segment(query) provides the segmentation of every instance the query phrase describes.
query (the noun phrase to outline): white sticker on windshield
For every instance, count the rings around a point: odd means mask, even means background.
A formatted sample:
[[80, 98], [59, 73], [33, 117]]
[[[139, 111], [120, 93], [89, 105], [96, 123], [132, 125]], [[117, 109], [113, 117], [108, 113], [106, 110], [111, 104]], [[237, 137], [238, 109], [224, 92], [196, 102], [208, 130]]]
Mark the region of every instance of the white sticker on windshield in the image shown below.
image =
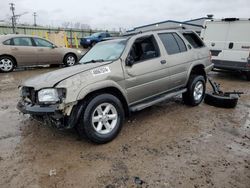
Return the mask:
[[94, 76], [100, 75], [104, 74], [109, 73], [111, 72], [109, 67], [101, 67], [91, 70], [91, 72], [93, 75]]

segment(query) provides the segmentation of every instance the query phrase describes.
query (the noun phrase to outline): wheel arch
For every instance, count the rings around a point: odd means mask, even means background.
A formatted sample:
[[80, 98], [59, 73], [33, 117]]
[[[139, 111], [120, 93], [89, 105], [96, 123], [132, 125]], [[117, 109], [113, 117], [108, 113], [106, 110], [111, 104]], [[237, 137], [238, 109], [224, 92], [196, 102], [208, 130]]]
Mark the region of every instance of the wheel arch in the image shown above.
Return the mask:
[[12, 58], [14, 61], [15, 67], [18, 65], [17, 62], [16, 58], [14, 56], [7, 54], [1, 54], [0, 57], [2, 57], [6, 56]]
[[110, 94], [116, 96], [121, 102], [123, 106], [125, 113], [126, 116], [130, 116], [128, 115], [130, 114], [127, 100], [125, 96], [121, 90], [114, 86], [107, 86], [109, 87], [105, 87], [90, 91], [82, 95], [80, 95], [78, 101], [83, 102], [81, 101], [85, 101], [91, 98], [100, 94]]
[[192, 65], [192, 69], [191, 67], [188, 74], [189, 75], [188, 77], [188, 81], [187, 79], [186, 84], [187, 84], [189, 80], [191, 75], [200, 75], [204, 76], [206, 82], [207, 78], [206, 72], [205, 70], [205, 66], [202, 64], [197, 64], [193, 66]]
[[78, 62], [78, 58], [76, 54], [73, 52], [69, 52], [65, 54], [63, 58], [63, 62], [65, 63], [66, 58], [68, 55], [72, 55], [76, 58], [76, 62]]

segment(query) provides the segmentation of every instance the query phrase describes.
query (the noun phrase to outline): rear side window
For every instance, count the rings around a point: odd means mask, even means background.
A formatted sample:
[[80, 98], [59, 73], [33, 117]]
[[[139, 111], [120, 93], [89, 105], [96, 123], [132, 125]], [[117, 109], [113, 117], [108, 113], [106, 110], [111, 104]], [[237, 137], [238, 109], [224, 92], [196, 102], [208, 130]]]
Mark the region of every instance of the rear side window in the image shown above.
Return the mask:
[[199, 48], [204, 47], [204, 44], [198, 36], [194, 33], [183, 33], [183, 35], [186, 39], [192, 46], [194, 48]]
[[32, 43], [31, 38], [27, 37], [20, 37], [16, 38], [13, 38], [13, 42], [15, 46], [33, 46]]
[[166, 50], [169, 55], [180, 53], [186, 51], [187, 51], [186, 45], [185, 44], [181, 38], [175, 33], [161, 33], [163, 34], [158, 34]]

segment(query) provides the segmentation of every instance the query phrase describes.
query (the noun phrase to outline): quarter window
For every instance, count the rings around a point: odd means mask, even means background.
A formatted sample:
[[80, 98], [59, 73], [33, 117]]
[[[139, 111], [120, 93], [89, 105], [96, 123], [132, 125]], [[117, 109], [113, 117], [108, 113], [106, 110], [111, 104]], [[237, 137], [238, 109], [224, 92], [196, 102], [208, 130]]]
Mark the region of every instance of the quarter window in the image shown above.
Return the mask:
[[191, 45], [193, 48], [199, 48], [204, 47], [204, 44], [198, 36], [194, 33], [183, 33], [183, 35], [186, 39]]
[[11, 45], [11, 39], [7, 40], [2, 43], [5, 45]]
[[36, 46], [43, 47], [50, 47], [50, 49], [53, 45], [53, 44], [43, 39], [38, 38], [34, 38], [34, 43], [35, 41]]
[[31, 38], [27, 37], [16, 37], [18, 38], [13, 38], [13, 42], [15, 46], [33, 46], [32, 43]]

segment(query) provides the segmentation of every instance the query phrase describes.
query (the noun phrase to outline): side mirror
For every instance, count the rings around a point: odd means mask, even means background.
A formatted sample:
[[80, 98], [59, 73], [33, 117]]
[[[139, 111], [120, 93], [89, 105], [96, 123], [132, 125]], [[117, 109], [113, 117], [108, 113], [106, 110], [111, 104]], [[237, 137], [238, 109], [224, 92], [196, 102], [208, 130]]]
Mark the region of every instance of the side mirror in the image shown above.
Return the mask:
[[51, 47], [52, 49], [57, 48], [57, 46], [53, 44]]
[[125, 61], [126, 66], [132, 66], [135, 62], [134, 58], [130, 55], [129, 54]]

